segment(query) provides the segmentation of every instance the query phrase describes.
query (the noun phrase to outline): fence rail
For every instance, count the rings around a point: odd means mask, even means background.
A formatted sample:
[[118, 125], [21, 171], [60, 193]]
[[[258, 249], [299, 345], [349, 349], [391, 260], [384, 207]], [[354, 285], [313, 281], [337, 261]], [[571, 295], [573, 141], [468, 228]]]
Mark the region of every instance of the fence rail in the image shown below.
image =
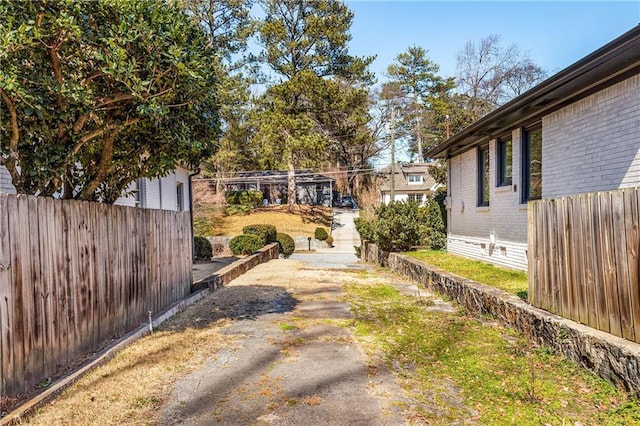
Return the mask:
[[640, 342], [640, 216], [640, 188], [631, 188], [607, 192], [591, 193], [556, 199], [540, 200], [529, 203], [528, 242], [529, 277], [529, 300], [533, 305], [584, 324], [636, 342]]
[[31, 389], [42, 380], [58, 373], [86, 353], [98, 349], [112, 338], [139, 325], [147, 316], [148, 311], [156, 312], [189, 293], [191, 281], [191, 243], [189, 213], [132, 208], [31, 196], [0, 194], [0, 395], [12, 396]]

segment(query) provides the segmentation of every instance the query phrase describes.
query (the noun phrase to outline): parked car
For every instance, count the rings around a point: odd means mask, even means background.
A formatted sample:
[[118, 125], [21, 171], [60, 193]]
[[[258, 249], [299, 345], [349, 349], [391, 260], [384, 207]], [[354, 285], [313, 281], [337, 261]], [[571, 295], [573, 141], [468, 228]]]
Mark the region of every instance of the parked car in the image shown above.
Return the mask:
[[355, 199], [351, 196], [349, 195], [345, 195], [347, 196], [343, 196], [339, 205], [339, 207], [348, 208], [357, 208], [357, 203]]

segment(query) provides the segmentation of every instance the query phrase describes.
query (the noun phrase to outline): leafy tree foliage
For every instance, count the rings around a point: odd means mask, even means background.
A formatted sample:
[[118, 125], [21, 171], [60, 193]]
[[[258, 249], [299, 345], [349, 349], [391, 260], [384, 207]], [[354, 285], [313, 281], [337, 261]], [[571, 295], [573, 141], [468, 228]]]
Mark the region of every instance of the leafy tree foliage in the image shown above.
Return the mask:
[[0, 15], [3, 19], [0, 29], [0, 96], [1, 100], [0, 119], [1, 164], [6, 166], [18, 191], [22, 193], [48, 195], [57, 193], [64, 198], [113, 202], [133, 180], [139, 177], [156, 177], [171, 171], [178, 163], [196, 166], [203, 154], [211, 152], [218, 125], [215, 103], [213, 61], [201, 32], [177, 6], [153, 0], [47, 1], [30, 2], [8, 0], [0, 3]]
[[[438, 98], [440, 94], [444, 93], [453, 87], [453, 79], [445, 79], [438, 75], [439, 65], [430, 60], [427, 56], [427, 52], [424, 48], [417, 46], [412, 46], [396, 57], [396, 61], [388, 66], [387, 71], [390, 80], [387, 84], [386, 93], [388, 97], [396, 97], [395, 103], [398, 107], [400, 117], [399, 128], [405, 127], [405, 134], [411, 134], [411, 149], [417, 154], [418, 162], [423, 162], [423, 139], [429, 135], [429, 128], [432, 127], [433, 121], [429, 113], [431, 103]], [[434, 138], [427, 138], [427, 146], [433, 145]]]
[[191, 17], [206, 33], [211, 47], [216, 57], [221, 59], [216, 65], [216, 75], [219, 82], [217, 89], [217, 97], [220, 105], [219, 114], [222, 124], [222, 133], [218, 143], [218, 149], [215, 155], [210, 157], [202, 162], [203, 174], [208, 177], [224, 178], [226, 174], [241, 170], [252, 170], [256, 165], [256, 151], [249, 143], [253, 131], [250, 122], [253, 99], [250, 90], [251, 86], [256, 80], [256, 68], [258, 58], [247, 53], [247, 42], [255, 33], [258, 23], [250, 14], [251, 9], [254, 4], [254, 0], [184, 0], [184, 6]]
[[357, 130], [366, 119], [357, 102], [366, 102], [367, 97], [354, 86], [369, 82], [372, 76], [365, 70], [373, 58], [357, 58], [348, 54], [349, 29], [353, 18], [352, 12], [341, 2], [334, 0], [301, 1], [295, 0], [266, 0], [262, 2], [266, 17], [260, 28], [259, 38], [266, 50], [266, 62], [279, 78], [279, 82], [269, 88], [260, 101], [260, 108], [256, 115], [256, 139], [263, 152], [263, 161], [272, 165], [284, 165], [289, 171], [288, 201], [290, 205], [296, 202], [295, 169], [304, 166], [317, 165], [327, 158], [325, 148], [334, 142], [337, 147], [341, 143], [356, 139]]

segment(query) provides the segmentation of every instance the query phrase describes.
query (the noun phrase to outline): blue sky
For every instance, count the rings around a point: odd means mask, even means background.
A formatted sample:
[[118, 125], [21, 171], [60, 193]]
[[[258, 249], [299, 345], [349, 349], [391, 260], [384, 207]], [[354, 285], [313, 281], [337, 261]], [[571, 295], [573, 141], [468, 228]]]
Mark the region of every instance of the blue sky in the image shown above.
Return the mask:
[[346, 4], [355, 14], [351, 30], [350, 53], [359, 56], [378, 55], [371, 68], [377, 75], [380, 81], [384, 80], [384, 71], [397, 55], [413, 44], [427, 49], [429, 58], [439, 64], [442, 76], [455, 76], [456, 54], [468, 40], [478, 40], [490, 34], [500, 34], [504, 45], [515, 43], [522, 50], [528, 52], [532, 60], [552, 74], [568, 66], [632, 28], [640, 22], [640, 0], [614, 1], [609, 2], [597, 1], [407, 1], [346, 0]]

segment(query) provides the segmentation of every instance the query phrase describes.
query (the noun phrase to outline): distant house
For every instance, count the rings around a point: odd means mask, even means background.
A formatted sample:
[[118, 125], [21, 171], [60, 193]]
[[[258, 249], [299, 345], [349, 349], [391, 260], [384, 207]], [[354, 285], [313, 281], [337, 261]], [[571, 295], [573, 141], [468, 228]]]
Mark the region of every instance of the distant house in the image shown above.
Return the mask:
[[428, 157], [446, 159], [448, 163], [448, 238], [447, 249], [452, 252], [523, 270], [527, 270], [527, 204], [528, 200], [555, 198], [577, 194], [640, 186], [640, 25], [543, 82], [454, 135], [427, 153]]
[[[225, 191], [252, 190], [262, 191], [264, 200], [271, 204], [286, 203], [288, 183], [288, 171], [260, 171], [258, 172], [240, 172], [229, 178], [224, 179]], [[297, 200], [298, 204], [333, 206], [336, 200], [337, 194], [335, 190], [335, 179], [307, 170], [296, 170]]]
[[[394, 201], [417, 202], [421, 204], [425, 203], [440, 185], [438, 185], [428, 172], [430, 165], [427, 163], [397, 163], [395, 167], [393, 179]], [[379, 188], [380, 196], [380, 202], [387, 205], [391, 200], [392, 185], [391, 166], [385, 168], [379, 173], [385, 181]]]
[[[190, 211], [191, 205], [189, 186], [189, 179], [190, 171], [182, 167], [177, 167], [175, 171], [162, 178], [154, 179], [141, 178], [135, 181], [129, 186], [128, 191], [132, 194], [119, 198], [113, 205], [134, 206], [144, 208], [158, 209], [180, 211]], [[4, 166], [0, 166], [0, 192], [11, 193], [17, 192], [12, 184], [10, 175], [8, 171]]]

